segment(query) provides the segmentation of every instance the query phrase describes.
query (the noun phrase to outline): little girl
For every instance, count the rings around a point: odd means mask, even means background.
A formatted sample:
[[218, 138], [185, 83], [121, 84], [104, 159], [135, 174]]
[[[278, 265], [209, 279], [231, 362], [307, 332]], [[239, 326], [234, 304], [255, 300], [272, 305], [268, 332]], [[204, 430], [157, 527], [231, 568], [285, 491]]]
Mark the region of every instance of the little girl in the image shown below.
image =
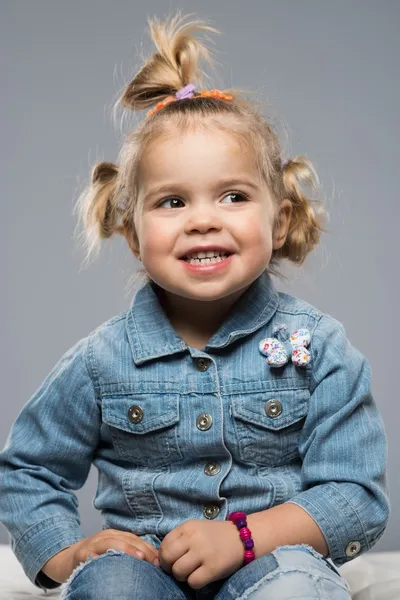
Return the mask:
[[[271, 276], [283, 258], [300, 264], [317, 243], [323, 226], [311, 200], [304, 195], [301, 184], [318, 182], [311, 163], [303, 156], [283, 161], [277, 134], [258, 109], [237, 93], [199, 88], [198, 57], [210, 58], [206, 48], [193, 34], [213, 29], [200, 22], [187, 22], [178, 15], [162, 23], [150, 19], [150, 30], [157, 49], [124, 91], [121, 104], [131, 109], [149, 109], [139, 128], [127, 138], [121, 152], [119, 166], [105, 162], [95, 165], [89, 187], [77, 203], [87, 232], [88, 256], [96, 248], [97, 238], [123, 233], [134, 255], [141, 261], [148, 280], [138, 289], [128, 310], [103, 324], [65, 353], [17, 417], [0, 457], [0, 520], [9, 531], [12, 548], [30, 580], [44, 590], [60, 586], [63, 600], [206, 599], [350, 599], [349, 590], [336, 568], [371, 548], [384, 532], [389, 512], [385, 475], [386, 441], [382, 420], [371, 395], [369, 362], [348, 342], [342, 325], [306, 302], [275, 290]], [[100, 477], [93, 505], [103, 513], [105, 525], [100, 533], [83, 537], [74, 490], [82, 488], [93, 462]]]

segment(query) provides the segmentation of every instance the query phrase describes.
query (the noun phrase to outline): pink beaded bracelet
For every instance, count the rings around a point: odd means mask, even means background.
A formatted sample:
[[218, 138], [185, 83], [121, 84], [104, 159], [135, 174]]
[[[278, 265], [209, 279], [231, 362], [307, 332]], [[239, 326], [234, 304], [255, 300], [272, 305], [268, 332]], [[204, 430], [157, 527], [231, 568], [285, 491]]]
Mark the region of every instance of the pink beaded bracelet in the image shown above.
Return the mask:
[[243, 512], [231, 512], [228, 516], [228, 520], [232, 521], [236, 526], [239, 531], [239, 535], [244, 545], [245, 550], [244, 553], [244, 565], [248, 564], [255, 559], [255, 554], [253, 550], [254, 545], [254, 541], [251, 536], [252, 534], [251, 530], [247, 526], [247, 515]]

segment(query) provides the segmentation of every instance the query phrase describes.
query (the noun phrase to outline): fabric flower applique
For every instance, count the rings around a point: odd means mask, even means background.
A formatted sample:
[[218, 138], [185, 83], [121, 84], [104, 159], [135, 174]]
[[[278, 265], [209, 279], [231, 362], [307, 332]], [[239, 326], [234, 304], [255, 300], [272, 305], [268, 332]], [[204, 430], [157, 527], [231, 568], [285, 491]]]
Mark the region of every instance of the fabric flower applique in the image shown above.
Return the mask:
[[262, 339], [259, 345], [259, 350], [263, 355], [267, 357], [267, 364], [272, 367], [280, 367], [288, 363], [290, 357], [295, 366], [303, 367], [311, 363], [311, 355], [307, 347], [310, 343], [311, 339], [311, 334], [307, 328], [300, 328], [295, 331], [289, 336], [286, 324], [278, 324], [273, 331], [273, 337]]

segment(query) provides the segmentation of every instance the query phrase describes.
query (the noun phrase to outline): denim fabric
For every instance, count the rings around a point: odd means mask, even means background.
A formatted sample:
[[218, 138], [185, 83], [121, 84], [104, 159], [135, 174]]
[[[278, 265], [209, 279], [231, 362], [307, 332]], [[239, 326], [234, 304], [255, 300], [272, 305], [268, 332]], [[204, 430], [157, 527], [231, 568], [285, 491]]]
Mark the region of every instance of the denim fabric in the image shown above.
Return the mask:
[[[100, 474], [93, 506], [102, 512], [106, 528], [130, 531], [143, 537], [158, 548], [165, 535], [184, 520], [209, 518], [225, 519], [230, 511], [256, 512], [290, 501], [300, 506], [316, 521], [326, 538], [331, 559], [338, 566], [372, 547], [385, 530], [389, 509], [385, 475], [387, 449], [383, 423], [370, 391], [370, 369], [367, 360], [348, 342], [342, 324], [303, 301], [275, 290], [270, 276], [260, 276], [241, 297], [219, 329], [201, 350], [187, 345], [173, 329], [159, 303], [156, 285], [149, 283], [137, 291], [128, 310], [98, 327], [65, 353], [18, 415], [0, 457], [0, 520], [10, 532], [12, 548], [30, 580], [41, 588], [57, 586], [39, 570], [52, 555], [83, 538], [75, 490], [82, 488], [93, 462]], [[271, 368], [257, 346], [263, 338], [270, 337], [278, 323], [286, 324], [290, 333], [303, 326], [311, 332], [311, 364], [297, 368], [291, 361], [279, 368]], [[269, 400], [279, 400], [283, 411], [276, 415], [267, 409]], [[210, 463], [218, 463], [218, 468], [206, 475], [205, 468]], [[198, 418], [206, 412], [206, 427]]]
[[179, 582], [170, 574], [165, 573], [161, 568], [124, 553], [112, 550], [77, 567], [67, 582], [62, 585], [60, 600], [108, 600], [113, 597], [122, 600], [152, 600], [156, 599], [171, 600], [344, 600], [351, 600], [349, 588], [339, 573], [318, 553], [308, 546], [281, 546], [271, 553], [263, 556], [239, 570], [230, 577], [209, 584], [199, 590], [194, 590], [185, 582]]

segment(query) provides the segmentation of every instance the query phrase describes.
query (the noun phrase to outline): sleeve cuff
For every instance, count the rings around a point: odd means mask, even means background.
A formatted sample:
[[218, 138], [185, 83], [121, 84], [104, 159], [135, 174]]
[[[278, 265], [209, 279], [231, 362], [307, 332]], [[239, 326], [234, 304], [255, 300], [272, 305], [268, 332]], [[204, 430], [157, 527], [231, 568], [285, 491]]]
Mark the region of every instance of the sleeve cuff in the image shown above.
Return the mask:
[[311, 488], [300, 493], [288, 501], [297, 505], [304, 509], [317, 524], [325, 538], [329, 551], [329, 555], [333, 562], [339, 566], [351, 560], [357, 555], [369, 550], [370, 546], [361, 521], [357, 513], [353, 508], [346, 496], [341, 493], [338, 484], [325, 484]]
[[74, 519], [62, 519], [58, 516], [53, 516], [30, 527], [15, 544], [14, 552], [30, 581], [35, 585], [43, 589], [51, 589], [60, 586], [61, 584], [50, 579], [43, 573], [39, 573], [43, 565], [53, 556], [58, 552], [85, 538], [76, 520]]

